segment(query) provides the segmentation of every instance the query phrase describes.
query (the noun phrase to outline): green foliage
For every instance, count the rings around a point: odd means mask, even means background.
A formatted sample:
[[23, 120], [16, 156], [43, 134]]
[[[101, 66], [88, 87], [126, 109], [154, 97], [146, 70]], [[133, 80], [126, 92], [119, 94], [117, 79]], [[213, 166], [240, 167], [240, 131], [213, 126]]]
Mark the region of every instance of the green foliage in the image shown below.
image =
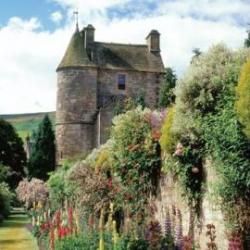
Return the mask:
[[66, 162], [59, 168], [55, 171], [51, 173], [49, 178], [47, 182], [49, 189], [50, 200], [52, 208], [55, 210], [59, 208], [63, 205], [65, 200], [70, 197], [70, 192], [68, 191], [67, 178], [67, 173], [71, 166], [71, 165]]
[[11, 203], [14, 197], [13, 193], [11, 192], [9, 187], [7, 183], [3, 182], [1, 182], [0, 185], [0, 222], [1, 220], [1, 216], [6, 217], [9, 215], [11, 208]]
[[250, 163], [249, 159], [250, 153], [249, 149], [250, 145], [248, 141], [242, 132], [241, 126], [238, 122], [234, 109], [234, 94], [232, 91], [231, 95], [227, 92], [221, 100], [221, 105], [218, 107], [218, 111], [216, 115], [211, 115], [204, 119], [203, 127], [204, 131], [204, 136], [206, 140], [208, 153], [212, 155], [213, 163], [212, 163], [219, 175], [217, 189], [218, 193], [223, 199], [224, 204], [232, 202], [236, 202], [241, 199], [244, 199], [250, 195]]
[[168, 109], [168, 112], [163, 125], [162, 130], [162, 135], [160, 139], [160, 143], [162, 150], [163, 150], [169, 153], [173, 153], [177, 143], [177, 139], [172, 130], [173, 122], [175, 113], [175, 109], [176, 108], [172, 107]]
[[[57, 240], [55, 246], [55, 250], [83, 250], [81, 249], [88, 250], [94, 250], [99, 249], [99, 233], [94, 230], [89, 232], [85, 232], [77, 236], [73, 236], [67, 237], [61, 240]], [[112, 241], [112, 236], [109, 232], [105, 232], [104, 235], [104, 249], [111, 250], [111, 249], [118, 250], [145, 250], [149, 249], [149, 246], [147, 241], [143, 239], [135, 239], [128, 236], [124, 236], [120, 237], [119, 241], [116, 247], [114, 247], [114, 245]]]
[[[78, 236], [72, 236], [59, 240], [56, 241], [55, 250], [73, 250], [71, 249], [78, 250], [83, 250], [81, 249], [88, 250], [94, 250], [98, 249], [99, 241], [99, 236], [98, 232], [94, 231], [92, 232], [86, 232]], [[106, 233], [104, 236], [105, 249], [112, 249], [112, 246], [111, 235]]]
[[116, 116], [125, 113], [130, 110], [136, 109], [139, 105], [143, 109], [147, 106], [145, 98], [146, 94], [145, 90], [141, 89], [138, 92], [138, 94], [132, 98], [130, 97], [126, 98], [123, 102], [119, 101], [116, 104], [113, 111], [114, 116]]
[[[211, 160], [209, 166], [213, 166], [217, 175], [214, 186], [214, 193], [221, 205], [226, 219], [232, 224], [239, 225], [242, 230], [249, 231], [249, 220], [246, 214], [246, 207], [249, 206], [250, 182], [249, 142], [242, 132], [242, 128], [238, 121], [234, 107], [236, 95], [235, 90], [241, 68], [250, 54], [249, 50], [245, 49], [233, 52], [222, 45], [213, 46], [207, 53], [200, 54], [192, 63], [187, 73], [180, 82], [177, 88], [176, 109], [172, 129], [172, 133], [177, 136], [178, 140], [182, 145], [181, 153], [170, 155], [166, 158], [164, 166], [166, 170], [170, 170], [175, 173], [180, 181], [191, 204], [195, 201], [199, 201], [202, 192], [203, 172], [203, 163], [207, 158]], [[246, 64], [242, 72], [239, 86], [237, 88], [238, 99], [236, 103], [236, 108], [239, 119], [243, 123], [242, 115], [245, 115], [244, 120], [246, 127], [247, 120], [249, 101], [246, 97], [249, 93], [248, 75], [250, 64]]]
[[[197, 206], [201, 198], [203, 181], [203, 163], [205, 158], [212, 156], [212, 165], [216, 166], [216, 171], [220, 180], [218, 184], [219, 190], [218, 194], [221, 200], [230, 207], [237, 197], [240, 198], [247, 197], [249, 188], [249, 164], [247, 159], [249, 146], [246, 140], [240, 131], [240, 127], [235, 116], [233, 106], [235, 98], [235, 86], [238, 81], [239, 73], [242, 65], [250, 54], [249, 50], [245, 49], [233, 52], [223, 45], [218, 45], [212, 47], [207, 53], [203, 53], [193, 60], [186, 74], [177, 85], [176, 96], [175, 114], [172, 122], [167, 118], [161, 139], [162, 147], [167, 152], [164, 164], [164, 170], [173, 172], [178, 178], [188, 199], [190, 204]], [[174, 153], [171, 140], [179, 145]]]
[[145, 96], [146, 94], [145, 90], [140, 89], [139, 92], [134, 99], [134, 104], [136, 109], [137, 106], [141, 106], [143, 108], [147, 107], [146, 106]]
[[0, 164], [0, 183], [2, 182], [6, 182], [6, 180], [10, 177], [12, 173], [11, 172], [11, 168], [7, 166], [4, 166], [1, 162]]
[[116, 175], [120, 177], [122, 184], [121, 194], [123, 195], [123, 199], [126, 203], [131, 205], [133, 212], [144, 208], [147, 203], [147, 198], [150, 192], [152, 192], [156, 186], [156, 181], [160, 168], [160, 157], [159, 144], [152, 137], [150, 120], [151, 112], [147, 109], [142, 110], [139, 106], [136, 110], [132, 110], [125, 113], [114, 118], [113, 123], [114, 125], [111, 131], [111, 139], [113, 143], [111, 152], [112, 154], [114, 170]]
[[160, 108], [164, 108], [174, 103], [175, 99], [174, 89], [175, 89], [177, 78], [174, 72], [171, 68], [166, 68], [165, 78], [160, 88], [158, 106]]
[[245, 47], [248, 48], [250, 47], [250, 32], [248, 29], [247, 32], [248, 37], [245, 39], [244, 44]]
[[22, 178], [24, 175], [24, 167], [26, 164], [26, 155], [23, 148], [23, 142], [18, 136], [15, 130], [12, 126], [11, 124], [6, 121], [2, 120], [0, 120], [0, 153], [1, 151], [0, 158], [0, 162], [2, 165], [10, 167], [10, 174], [12, 174], [8, 177], [6, 181], [7, 181], [11, 188], [15, 188], [18, 183]]
[[121, 249], [122, 250], [147, 250], [148, 248], [148, 242], [144, 239], [134, 239], [130, 237], [122, 237], [120, 241]]
[[243, 130], [247, 137], [250, 138], [250, 110], [246, 107], [250, 107], [250, 59], [248, 59], [248, 61], [243, 65], [240, 76], [239, 82], [236, 89], [237, 97], [237, 99], [235, 105], [237, 116], [243, 127]]
[[29, 162], [28, 167], [29, 176], [39, 178], [43, 180], [47, 180], [48, 178], [48, 173], [54, 170], [55, 168], [55, 137], [51, 122], [48, 116], [49, 115], [46, 115], [43, 120], [40, 124], [38, 129], [39, 130], [35, 132], [35, 139], [33, 147], [32, 145], [32, 150]]

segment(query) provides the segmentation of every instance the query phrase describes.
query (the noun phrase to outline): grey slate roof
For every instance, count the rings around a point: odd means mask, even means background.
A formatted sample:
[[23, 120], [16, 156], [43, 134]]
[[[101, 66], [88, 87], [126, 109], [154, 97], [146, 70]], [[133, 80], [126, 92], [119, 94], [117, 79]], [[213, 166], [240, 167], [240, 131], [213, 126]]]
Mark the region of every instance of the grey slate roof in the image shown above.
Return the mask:
[[69, 67], [79, 67], [94, 66], [107, 69], [126, 70], [131, 70], [151, 72], [155, 72], [164, 73], [164, 67], [160, 53], [149, 52], [147, 45], [124, 44], [108, 43], [98, 42], [94, 42], [92, 51], [91, 56], [91, 61], [84, 48], [83, 38], [81, 32], [75, 32], [70, 42], [66, 52], [62, 60], [57, 69], [58, 70]]
[[59, 65], [57, 69], [58, 70], [65, 68], [71, 67], [78, 67], [95, 66], [89, 59], [89, 58], [85, 49], [84, 46], [82, 34], [77, 30], [76, 30], [71, 39], [67, 49], [62, 60]]

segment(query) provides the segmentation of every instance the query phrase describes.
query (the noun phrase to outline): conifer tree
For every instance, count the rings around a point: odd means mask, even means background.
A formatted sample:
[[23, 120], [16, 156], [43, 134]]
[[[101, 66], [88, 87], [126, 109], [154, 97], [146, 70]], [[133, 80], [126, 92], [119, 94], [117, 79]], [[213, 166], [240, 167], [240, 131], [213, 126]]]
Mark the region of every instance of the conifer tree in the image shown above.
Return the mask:
[[35, 177], [43, 180], [47, 180], [48, 178], [48, 173], [54, 170], [55, 168], [55, 137], [51, 122], [48, 116], [47, 114], [39, 125], [38, 129], [34, 134], [34, 143], [32, 146], [31, 154], [28, 166], [29, 168], [29, 173], [30, 177]]
[[10, 186], [12, 188], [16, 188], [15, 187], [22, 178], [24, 175], [24, 167], [26, 164], [26, 155], [23, 147], [23, 143], [21, 138], [18, 135], [12, 125], [8, 122], [4, 120], [0, 119], [0, 164], [1, 170], [8, 168], [8, 170], [6, 173], [6, 181]]
[[166, 68], [166, 70], [165, 79], [160, 88], [158, 106], [160, 108], [165, 108], [171, 104], [174, 103], [175, 99], [174, 89], [176, 85], [177, 78], [174, 72], [171, 68]]

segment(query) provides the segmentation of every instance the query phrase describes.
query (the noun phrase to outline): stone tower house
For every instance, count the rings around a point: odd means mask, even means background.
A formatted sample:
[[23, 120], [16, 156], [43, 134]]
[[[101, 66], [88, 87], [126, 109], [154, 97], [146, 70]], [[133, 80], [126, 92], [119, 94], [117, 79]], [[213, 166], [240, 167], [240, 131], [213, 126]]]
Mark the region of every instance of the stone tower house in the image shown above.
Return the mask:
[[145, 93], [145, 100], [147, 105], [152, 108], [156, 105], [158, 97], [158, 90], [164, 76], [164, 67], [160, 52], [160, 35], [158, 31], [152, 30], [146, 38], [147, 44], [144, 45], [107, 43], [95, 41], [95, 28], [91, 25], [89, 25], [81, 31], [77, 29], [73, 35], [63, 58], [57, 69], [58, 80], [57, 95], [56, 126], [57, 158], [58, 161], [87, 153], [107, 140], [108, 132], [113, 115], [113, 110], [117, 102], [124, 100], [127, 97], [135, 97], [143, 90]]

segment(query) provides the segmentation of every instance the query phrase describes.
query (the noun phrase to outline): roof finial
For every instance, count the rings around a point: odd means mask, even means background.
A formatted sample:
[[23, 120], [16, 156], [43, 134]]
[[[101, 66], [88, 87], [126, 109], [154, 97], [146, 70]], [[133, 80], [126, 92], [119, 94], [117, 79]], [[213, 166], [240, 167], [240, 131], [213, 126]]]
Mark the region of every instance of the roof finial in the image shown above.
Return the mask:
[[76, 31], [79, 31], [78, 18], [78, 14], [79, 14], [78, 10], [76, 11], [74, 11], [75, 20], [76, 24]]

